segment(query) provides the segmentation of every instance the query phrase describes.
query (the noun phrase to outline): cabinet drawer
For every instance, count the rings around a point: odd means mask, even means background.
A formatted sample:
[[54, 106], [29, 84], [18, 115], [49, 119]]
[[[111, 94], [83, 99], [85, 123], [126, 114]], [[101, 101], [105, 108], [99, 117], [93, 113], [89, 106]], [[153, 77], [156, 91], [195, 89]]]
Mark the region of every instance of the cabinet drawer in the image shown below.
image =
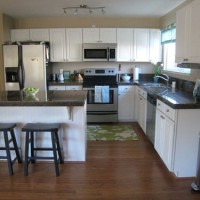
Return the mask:
[[65, 86], [49, 86], [49, 90], [65, 90]]
[[172, 108], [161, 101], [159, 100], [157, 100], [157, 109], [159, 110], [172, 120], [174, 121], [175, 119], [175, 109]]
[[70, 85], [72, 86], [66, 86], [65, 89], [68, 90], [82, 90], [82, 86], [74, 85]]
[[175, 119], [175, 110], [172, 108], [165, 104], [165, 112], [166, 116], [167, 116], [172, 120], [174, 121]]
[[140, 95], [145, 99], [147, 99], [147, 92], [142, 89], [139, 89], [139, 95]]
[[119, 92], [134, 92], [134, 86], [119, 86], [118, 89]]
[[157, 109], [164, 113], [165, 108], [165, 104], [161, 101], [157, 99]]

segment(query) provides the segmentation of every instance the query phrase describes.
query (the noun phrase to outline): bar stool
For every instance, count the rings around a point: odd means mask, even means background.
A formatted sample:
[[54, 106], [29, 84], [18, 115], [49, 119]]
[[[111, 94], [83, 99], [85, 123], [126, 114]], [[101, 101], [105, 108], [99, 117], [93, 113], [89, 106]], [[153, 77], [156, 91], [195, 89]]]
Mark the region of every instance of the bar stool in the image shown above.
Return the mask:
[[[28, 174], [28, 166], [30, 162], [33, 163], [35, 163], [36, 159], [52, 159], [54, 160], [56, 176], [58, 176], [60, 175], [59, 168], [59, 162], [62, 163], [64, 162], [62, 156], [61, 152], [59, 139], [58, 134], [58, 132], [60, 125], [59, 123], [27, 123], [22, 129], [22, 131], [26, 132], [25, 151], [24, 171], [24, 175], [27, 176]], [[51, 134], [52, 148], [43, 147], [39, 148], [36, 148], [34, 144], [34, 134], [37, 133], [38, 131], [41, 135], [43, 131], [44, 132], [50, 132]], [[49, 157], [51, 156], [45, 157], [46, 156], [40, 157], [35, 155], [35, 151], [53, 151], [53, 157]], [[30, 145], [30, 155], [29, 152], [29, 143]], [[60, 158], [57, 158], [57, 151], [58, 153], [58, 157]]]
[[[7, 159], [9, 175], [12, 176], [13, 174], [13, 165], [16, 160], [18, 160], [18, 163], [22, 163], [22, 160], [20, 156], [19, 150], [17, 145], [16, 138], [14, 133], [14, 129], [16, 126], [16, 124], [12, 123], [0, 123], [0, 132], [3, 132], [4, 135], [5, 147], [0, 147], [0, 150], [2, 150], [6, 151], [6, 156], [0, 156], [0, 159]], [[16, 157], [12, 159], [11, 156], [11, 150], [14, 150], [16, 155]], [[10, 147], [10, 143], [12, 142], [13, 143], [13, 147]], [[8, 134], [10, 132], [10, 138], [9, 140]]]

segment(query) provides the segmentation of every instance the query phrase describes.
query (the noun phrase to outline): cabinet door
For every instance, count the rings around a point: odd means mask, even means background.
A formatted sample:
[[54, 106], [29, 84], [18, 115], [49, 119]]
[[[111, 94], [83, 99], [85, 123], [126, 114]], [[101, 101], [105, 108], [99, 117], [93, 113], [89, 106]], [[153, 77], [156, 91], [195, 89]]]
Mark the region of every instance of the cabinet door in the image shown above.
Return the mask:
[[143, 61], [148, 62], [150, 60], [149, 57], [149, 29], [134, 29], [134, 60], [137, 61]]
[[145, 99], [141, 96], [139, 96], [139, 124], [142, 129], [143, 129], [144, 133], [146, 133], [146, 118], [147, 104], [147, 100]]
[[133, 121], [134, 119], [134, 92], [119, 92], [118, 97], [118, 119], [122, 121]]
[[62, 62], [66, 61], [66, 50], [65, 33], [65, 29], [63, 28], [59, 28], [55, 29], [50, 29], [50, 47], [51, 54], [50, 54], [52, 63], [53, 62]]
[[99, 35], [99, 28], [84, 28], [83, 31], [83, 43], [98, 43], [100, 42]]
[[11, 42], [22, 41], [26, 41], [30, 40], [30, 36], [29, 29], [12, 29], [11, 32]]
[[104, 43], [117, 43], [116, 34], [116, 29], [114, 28], [100, 28], [100, 41]]
[[172, 121], [167, 117], [165, 117], [164, 122], [164, 130], [165, 131], [161, 132], [162, 148], [162, 158], [165, 164], [170, 171], [172, 170], [172, 158], [173, 144], [174, 128], [174, 122]]
[[155, 131], [155, 140], [154, 147], [160, 156], [161, 158], [162, 156], [162, 140], [161, 135], [164, 131], [164, 116], [157, 108], [156, 111], [156, 120], [155, 124], [156, 122]]
[[158, 29], [152, 29], [148, 30], [150, 31], [150, 62], [151, 62], [155, 63], [160, 62], [162, 61], [161, 56], [162, 51], [161, 46], [161, 31]]
[[139, 123], [139, 99], [140, 97], [139, 96], [140, 88], [136, 86], [135, 89], [135, 118], [138, 123]]
[[189, 9], [188, 6], [187, 7], [183, 7], [183, 8], [177, 11], [176, 16], [176, 62], [179, 63], [184, 61], [184, 59], [189, 59], [186, 57], [187, 51], [187, 46], [188, 40], [187, 42], [188, 36], [188, 31], [187, 26], [189, 26], [188, 23], [189, 14], [188, 9]]
[[200, 11], [199, 13], [200, 7], [200, 1], [194, 1], [190, 4], [189, 5], [189, 11], [190, 15], [189, 16], [189, 23], [188, 32], [189, 30], [188, 37], [188, 46], [187, 51], [189, 59], [189, 62], [196, 63], [200, 63], [200, 29], [198, 25], [197, 24], [199, 23], [200, 19]]
[[82, 61], [82, 29], [80, 28], [70, 28], [66, 29], [66, 39], [67, 55], [67, 61]]
[[117, 61], [133, 61], [133, 29], [125, 28], [118, 28], [117, 31]]
[[49, 41], [49, 29], [30, 29], [30, 40], [35, 41]]

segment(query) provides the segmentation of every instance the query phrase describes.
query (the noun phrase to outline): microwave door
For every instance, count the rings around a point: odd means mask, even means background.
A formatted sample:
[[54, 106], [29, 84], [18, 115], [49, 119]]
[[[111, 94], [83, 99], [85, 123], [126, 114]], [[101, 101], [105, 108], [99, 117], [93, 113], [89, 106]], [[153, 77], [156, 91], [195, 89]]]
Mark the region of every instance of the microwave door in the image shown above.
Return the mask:
[[82, 60], [87, 61], [108, 61], [108, 49], [106, 48], [99, 49], [101, 48], [95, 49], [90, 49], [86, 48], [85, 50], [84, 48], [84, 59]]

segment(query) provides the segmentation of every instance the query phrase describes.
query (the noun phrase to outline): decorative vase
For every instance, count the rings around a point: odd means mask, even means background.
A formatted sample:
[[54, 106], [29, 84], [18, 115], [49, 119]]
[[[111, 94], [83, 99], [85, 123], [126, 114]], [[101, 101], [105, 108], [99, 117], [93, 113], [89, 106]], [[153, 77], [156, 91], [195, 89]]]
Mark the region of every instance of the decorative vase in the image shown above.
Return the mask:
[[159, 77], [154, 77], [154, 83], [158, 83], [158, 81]]

